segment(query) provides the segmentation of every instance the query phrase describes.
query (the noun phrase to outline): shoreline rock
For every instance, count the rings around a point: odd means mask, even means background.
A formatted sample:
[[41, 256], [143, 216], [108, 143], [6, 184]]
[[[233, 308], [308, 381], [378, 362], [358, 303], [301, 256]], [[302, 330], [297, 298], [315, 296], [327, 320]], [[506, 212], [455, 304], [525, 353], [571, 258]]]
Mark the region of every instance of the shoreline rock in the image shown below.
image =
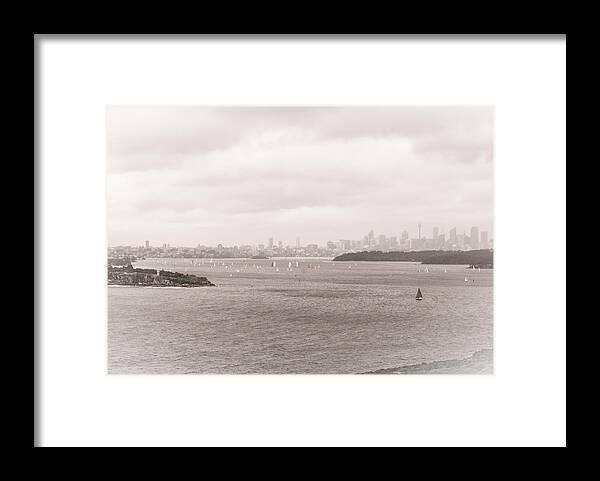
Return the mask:
[[123, 267], [115, 267], [109, 264], [108, 268], [107, 281], [108, 285], [116, 285], [137, 287], [211, 287], [216, 286], [205, 277], [162, 270], [134, 268], [131, 263]]

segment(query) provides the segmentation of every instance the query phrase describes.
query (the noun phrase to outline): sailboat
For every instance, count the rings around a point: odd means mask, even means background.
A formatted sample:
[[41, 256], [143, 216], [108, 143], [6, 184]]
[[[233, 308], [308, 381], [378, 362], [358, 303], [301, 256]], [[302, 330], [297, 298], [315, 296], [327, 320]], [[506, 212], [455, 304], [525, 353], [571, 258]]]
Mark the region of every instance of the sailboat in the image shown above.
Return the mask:
[[465, 276], [464, 282], [468, 282], [467, 276], [466, 278]]
[[447, 269], [445, 267], [444, 272], [445, 273], [447, 273]]
[[420, 289], [419, 287], [416, 295], [416, 300], [422, 300], [423, 298], [423, 296], [420, 290]]
[[297, 260], [295, 263], [295, 267], [297, 267], [298, 269], [299, 265], [299, 264]]
[[290, 262], [292, 261], [288, 262], [288, 269], [292, 267], [292, 262]]

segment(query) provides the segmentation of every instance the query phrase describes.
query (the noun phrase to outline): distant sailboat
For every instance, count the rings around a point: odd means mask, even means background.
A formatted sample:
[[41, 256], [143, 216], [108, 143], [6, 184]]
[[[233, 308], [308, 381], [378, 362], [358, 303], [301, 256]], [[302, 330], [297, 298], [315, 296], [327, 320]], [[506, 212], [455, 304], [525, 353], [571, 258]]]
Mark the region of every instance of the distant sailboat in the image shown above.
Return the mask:
[[468, 278], [466, 276], [464, 280], [466, 282], [468, 282]]
[[292, 266], [292, 262], [290, 262], [292, 261], [288, 262], [288, 268], [291, 268]]
[[445, 273], [447, 273], [447, 269], [445, 267], [444, 272]]
[[271, 267], [276, 267], [276, 263], [277, 262], [273, 261], [272, 260]]
[[295, 267], [299, 267], [299, 264], [297, 260], [295, 263]]
[[420, 289], [419, 287], [416, 295], [416, 300], [422, 300], [423, 298], [423, 296], [420, 290]]
[[429, 273], [429, 271], [427, 267], [426, 268], [426, 273]]

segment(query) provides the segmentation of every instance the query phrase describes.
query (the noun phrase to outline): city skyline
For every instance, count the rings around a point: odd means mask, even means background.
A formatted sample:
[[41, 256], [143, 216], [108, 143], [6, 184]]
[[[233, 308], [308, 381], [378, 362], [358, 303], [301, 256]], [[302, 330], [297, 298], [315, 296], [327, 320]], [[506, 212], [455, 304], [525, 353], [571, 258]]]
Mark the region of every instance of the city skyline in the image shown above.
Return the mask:
[[384, 248], [388, 250], [412, 250], [437, 249], [442, 250], [485, 249], [492, 248], [494, 239], [488, 230], [479, 230], [479, 226], [471, 226], [468, 234], [465, 228], [461, 233], [456, 226], [446, 231], [436, 226], [432, 228], [432, 234], [429, 238], [420, 223], [417, 228], [418, 236], [411, 236], [409, 231], [405, 229], [398, 235], [377, 232], [373, 229], [359, 239], [345, 238], [331, 239], [324, 243], [320, 244], [309, 241], [303, 243], [300, 236], [295, 236], [295, 243], [284, 242], [271, 236], [264, 242], [226, 244], [220, 243], [213, 245], [199, 243], [195, 245], [176, 245], [166, 242], [155, 244], [146, 239], [143, 243], [119, 244], [109, 245], [108, 248], [125, 247], [132, 247], [149, 249], [164, 248], [219, 248], [224, 249], [253, 247], [253, 254], [263, 253], [270, 250], [291, 249], [303, 249], [308, 246], [329, 247], [336, 250], [362, 250], [370, 248]]
[[[296, 246], [310, 244], [318, 244], [320, 243], [299, 235], [287, 235], [280, 239], [275, 236], [268, 235], [265, 239], [261, 238], [250, 242], [234, 242], [230, 244], [222, 241], [212, 244], [204, 242], [197, 242], [187, 245], [175, 243], [166, 238], [154, 240], [153, 247], [159, 247], [165, 244], [181, 247], [191, 247], [199, 245], [206, 245], [206, 246], [222, 244], [231, 246], [238, 245], [250, 245], [257, 246], [261, 244], [268, 245], [272, 238], [275, 244], [280, 241], [287, 246]], [[492, 229], [485, 229], [478, 226], [474, 226], [470, 225], [466, 227], [453, 226], [444, 228], [437, 224], [427, 228], [421, 224], [421, 238], [435, 238], [439, 235], [445, 235], [448, 239], [455, 228], [456, 230], [456, 235], [463, 235], [470, 236], [472, 227], [477, 228], [480, 234], [485, 234], [490, 241], [494, 238]], [[401, 238], [406, 231], [409, 239], [419, 239], [419, 229], [417, 224], [412, 230], [408, 228], [403, 228], [391, 233], [382, 233], [388, 237], [396, 237]], [[141, 241], [135, 239], [131, 242], [127, 243], [109, 243], [109, 247], [118, 246], [140, 246], [152, 241], [145, 239]], [[329, 239], [321, 243], [323, 245], [330, 241], [338, 241], [344, 239], [357, 239], [364, 236], [340, 236]], [[375, 229], [368, 229], [378, 233], [382, 232]]]
[[355, 239], [375, 226], [380, 231], [399, 236], [404, 228], [414, 237], [417, 224], [429, 233], [434, 226], [446, 232], [455, 225], [467, 232], [473, 224], [493, 235], [493, 108], [489, 106], [416, 107], [261, 107], [108, 106], [107, 115], [107, 213], [109, 245], [135, 245], [146, 240], [174, 245], [260, 244], [271, 236], [287, 245], [296, 245], [296, 236], [319, 245], [341, 237]]

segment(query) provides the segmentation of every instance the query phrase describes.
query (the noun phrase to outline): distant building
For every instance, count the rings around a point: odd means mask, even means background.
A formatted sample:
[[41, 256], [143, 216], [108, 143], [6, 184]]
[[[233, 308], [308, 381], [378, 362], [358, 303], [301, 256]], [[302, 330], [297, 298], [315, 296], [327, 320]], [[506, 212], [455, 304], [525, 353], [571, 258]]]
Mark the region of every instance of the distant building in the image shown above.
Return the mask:
[[480, 238], [480, 248], [485, 249], [489, 249], [488, 231], [481, 231]]
[[479, 249], [479, 228], [475, 226], [471, 228], [471, 233], [469, 243], [471, 248], [474, 249]]
[[456, 227], [455, 227], [451, 229], [449, 235], [449, 239], [451, 247], [456, 247], [458, 246], [456, 230]]
[[424, 247], [425, 243], [425, 239], [417, 238], [419, 239], [411, 239], [410, 242], [410, 249], [413, 250], [422, 250]]
[[296, 237], [296, 248], [300, 248], [300, 237]]
[[149, 242], [147, 239], [145, 242], [145, 247], [147, 250], [150, 246], [149, 247]]
[[374, 231], [372, 230], [370, 230], [368, 234], [368, 243], [369, 247], [371, 247], [375, 245], [374, 236]]
[[419, 222], [418, 227], [418, 238], [420, 241], [421, 237], [421, 225]]
[[274, 245], [274, 241], [273, 237], [270, 237], [268, 240], [268, 245], [269, 249], [272, 249]]
[[282, 249], [283, 245], [282, 241], [280, 241], [282, 240], [278, 241], [278, 245], [279, 249]]

